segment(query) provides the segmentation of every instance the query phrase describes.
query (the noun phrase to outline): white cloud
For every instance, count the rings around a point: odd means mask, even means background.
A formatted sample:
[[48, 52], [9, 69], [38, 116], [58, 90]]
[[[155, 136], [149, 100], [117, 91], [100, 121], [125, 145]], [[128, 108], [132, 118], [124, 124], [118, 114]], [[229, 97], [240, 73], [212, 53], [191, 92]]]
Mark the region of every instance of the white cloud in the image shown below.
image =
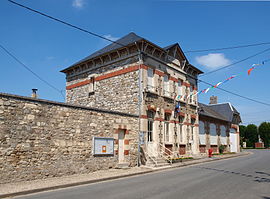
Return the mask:
[[226, 58], [224, 54], [220, 53], [210, 53], [210, 54], [202, 56], [196, 57], [196, 59], [197, 63], [210, 69], [215, 69], [224, 66], [228, 65], [232, 62], [230, 60]]
[[104, 35], [104, 37], [113, 41], [115, 41], [119, 39], [118, 37], [115, 37], [109, 34], [110, 35]]
[[[103, 48], [103, 47], [108, 45], [112, 43], [112, 42], [102, 39], [100, 43], [98, 44], [97, 48]], [[110, 40], [115, 41], [119, 39], [119, 37], [115, 37], [109, 34], [108, 35], [104, 35], [102, 36]]]
[[83, 7], [85, 4], [85, 0], [73, 0], [72, 5], [74, 8], [78, 8], [79, 9], [83, 8]]

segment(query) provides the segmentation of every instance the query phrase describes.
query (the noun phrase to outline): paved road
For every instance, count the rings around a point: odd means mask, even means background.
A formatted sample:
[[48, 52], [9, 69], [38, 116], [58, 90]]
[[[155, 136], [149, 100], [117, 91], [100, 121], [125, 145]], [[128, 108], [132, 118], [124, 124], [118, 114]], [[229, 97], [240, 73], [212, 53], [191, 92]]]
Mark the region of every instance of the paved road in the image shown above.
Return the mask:
[[270, 199], [270, 150], [252, 150], [253, 155], [230, 159], [201, 164], [188, 167], [180, 168], [139, 176], [93, 184], [81, 186], [36, 194], [26, 196], [17, 198], [38, 199], [46, 199], [50, 198], [57, 199], [118, 199], [131, 199], [135, 198], [154, 199], [227, 199]]

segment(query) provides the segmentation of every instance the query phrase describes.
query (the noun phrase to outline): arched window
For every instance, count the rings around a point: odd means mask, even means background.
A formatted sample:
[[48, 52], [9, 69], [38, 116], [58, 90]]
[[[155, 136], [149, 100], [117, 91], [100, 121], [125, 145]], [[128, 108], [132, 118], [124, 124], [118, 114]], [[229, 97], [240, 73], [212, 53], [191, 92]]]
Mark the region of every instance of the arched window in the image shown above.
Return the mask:
[[205, 135], [206, 137], [205, 132], [205, 125], [203, 121], [199, 121], [199, 140], [201, 145], [205, 145], [206, 144], [206, 140]]
[[214, 123], [210, 123], [210, 141], [211, 145], [217, 145], [217, 140], [216, 125]]
[[227, 145], [227, 140], [226, 131], [226, 127], [223, 125], [221, 125], [220, 128], [220, 140], [222, 145]]

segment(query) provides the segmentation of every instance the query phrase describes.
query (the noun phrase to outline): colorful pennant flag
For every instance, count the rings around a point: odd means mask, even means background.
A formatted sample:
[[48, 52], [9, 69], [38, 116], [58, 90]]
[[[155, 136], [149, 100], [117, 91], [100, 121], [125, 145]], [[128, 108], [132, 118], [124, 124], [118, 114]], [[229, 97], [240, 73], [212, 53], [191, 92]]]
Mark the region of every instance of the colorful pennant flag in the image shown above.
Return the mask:
[[256, 67], [253, 67], [248, 70], [248, 75], [250, 75], [251, 71]]
[[[187, 97], [186, 96], [187, 100], [190, 96], [195, 95], [193, 96], [203, 93], [207, 93], [210, 89], [215, 88], [216, 88], [220, 85], [227, 82], [228, 81], [236, 77], [237, 76], [239, 75], [233, 75], [223, 81], [222, 82], [218, 82], [218, 83], [212, 86], [202, 90], [199, 93], [198, 91], [194, 93], [189, 94], [191, 95], [186, 95]], [[263, 65], [267, 62], [270, 61], [270, 59], [269, 59], [262, 61], [262, 63], [252, 64], [252, 66], [248, 71], [248, 75], [250, 75], [251, 71], [255, 69], [255, 67], [262, 65]]]

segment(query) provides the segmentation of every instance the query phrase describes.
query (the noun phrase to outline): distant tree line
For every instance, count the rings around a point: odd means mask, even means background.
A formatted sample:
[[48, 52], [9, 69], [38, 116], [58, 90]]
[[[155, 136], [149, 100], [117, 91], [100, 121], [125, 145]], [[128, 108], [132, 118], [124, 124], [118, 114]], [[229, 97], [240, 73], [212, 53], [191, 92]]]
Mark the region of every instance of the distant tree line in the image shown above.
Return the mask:
[[270, 143], [270, 123], [268, 122], [263, 122], [258, 127], [254, 124], [250, 124], [246, 126], [242, 125], [240, 125], [240, 134], [241, 144], [243, 147], [243, 142], [246, 142], [248, 148], [249, 147], [255, 147], [255, 143], [258, 142], [258, 135], [260, 135], [260, 137], [264, 143], [264, 145], [267, 149], [269, 147]]

